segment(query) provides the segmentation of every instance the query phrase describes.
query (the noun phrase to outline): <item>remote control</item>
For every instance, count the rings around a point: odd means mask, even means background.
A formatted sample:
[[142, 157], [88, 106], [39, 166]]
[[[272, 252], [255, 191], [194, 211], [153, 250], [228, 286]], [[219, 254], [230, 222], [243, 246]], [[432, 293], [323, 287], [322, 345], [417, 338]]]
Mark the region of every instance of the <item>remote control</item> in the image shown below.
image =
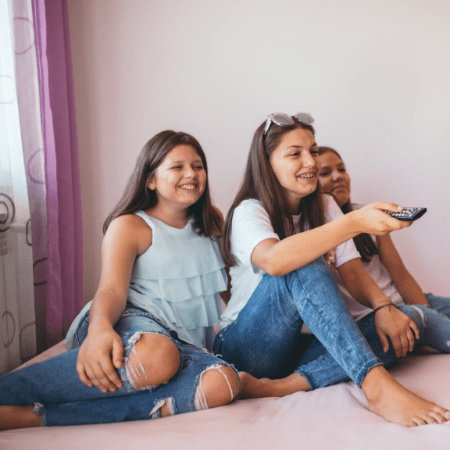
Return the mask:
[[399, 220], [408, 221], [412, 221], [416, 220], [421, 217], [427, 212], [427, 208], [413, 207], [405, 207], [402, 211], [398, 212], [384, 211], [386, 213]]

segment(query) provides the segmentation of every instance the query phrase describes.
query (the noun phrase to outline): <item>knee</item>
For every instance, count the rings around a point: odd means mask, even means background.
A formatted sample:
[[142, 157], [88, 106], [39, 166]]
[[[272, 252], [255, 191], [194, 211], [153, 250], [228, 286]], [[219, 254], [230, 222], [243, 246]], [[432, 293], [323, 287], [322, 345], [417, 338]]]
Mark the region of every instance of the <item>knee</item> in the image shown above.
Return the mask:
[[419, 332], [422, 333], [424, 329], [426, 320], [427, 310], [423, 306], [419, 305], [401, 305], [397, 308], [404, 313], [409, 316], [410, 319], [414, 321], [419, 329]]
[[178, 349], [175, 343], [169, 338], [163, 335], [152, 333], [145, 333], [136, 342], [125, 364], [128, 380], [137, 389], [142, 389], [157, 386], [168, 381], [177, 373], [180, 363], [180, 358]]
[[239, 391], [239, 386], [240, 384], [238, 376], [234, 370], [228, 366], [218, 365], [204, 371], [200, 376], [199, 382], [196, 389], [195, 396], [195, 405], [197, 410], [211, 408], [225, 405], [229, 403], [235, 398]]
[[334, 280], [334, 277], [324, 257], [320, 255], [320, 257], [299, 268], [294, 270], [285, 276], [289, 278], [293, 276], [296, 278], [306, 281], [308, 280], [316, 283], [319, 279], [321, 283], [325, 280], [330, 279]]

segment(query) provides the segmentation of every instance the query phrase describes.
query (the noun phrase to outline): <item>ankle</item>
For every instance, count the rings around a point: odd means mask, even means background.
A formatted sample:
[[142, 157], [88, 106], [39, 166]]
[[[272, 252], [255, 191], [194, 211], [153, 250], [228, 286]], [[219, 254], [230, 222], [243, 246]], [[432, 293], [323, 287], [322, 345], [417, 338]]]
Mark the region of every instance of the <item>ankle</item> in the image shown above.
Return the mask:
[[37, 427], [42, 425], [42, 416], [38, 415], [34, 410], [34, 406], [0, 406], [0, 430], [16, 429], [21, 428]]
[[382, 365], [378, 365], [369, 370], [361, 385], [361, 388], [369, 402], [374, 402], [378, 401], [385, 387], [385, 383], [392, 381], [393, 379], [392, 377]]

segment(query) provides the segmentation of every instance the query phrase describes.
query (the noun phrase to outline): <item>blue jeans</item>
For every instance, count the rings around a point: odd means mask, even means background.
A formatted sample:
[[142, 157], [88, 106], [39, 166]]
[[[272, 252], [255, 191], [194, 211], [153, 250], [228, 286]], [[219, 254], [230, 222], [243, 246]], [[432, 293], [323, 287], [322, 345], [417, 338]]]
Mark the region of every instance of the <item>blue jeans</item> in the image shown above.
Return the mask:
[[430, 293], [425, 294], [425, 295], [429, 303], [431, 308], [446, 316], [450, 319], [450, 298], [436, 296]]
[[[402, 305], [397, 308], [406, 314], [417, 324], [420, 334], [420, 338], [416, 340], [414, 348], [421, 345], [427, 345], [443, 353], [450, 353], [450, 299], [426, 294], [427, 299], [431, 307], [419, 305]], [[323, 387], [350, 380], [342, 368], [319, 341], [314, 336], [300, 358], [297, 367], [294, 371], [305, 377], [312, 389]], [[381, 343], [375, 328], [375, 318], [373, 312], [359, 320], [357, 324], [375, 354], [383, 363], [385, 367], [390, 367], [398, 360], [390, 340], [388, 352], [384, 353]], [[442, 311], [445, 315], [437, 311]]]
[[220, 331], [214, 342], [214, 352], [241, 370], [249, 373], [258, 378], [264, 377], [277, 378], [285, 376], [293, 371], [293, 358], [298, 357], [299, 346], [303, 345], [301, 331], [304, 322], [351, 378], [360, 386], [368, 371], [375, 366], [382, 364], [373, 352], [352, 318], [342, 297], [336, 282], [325, 260], [321, 257], [307, 265], [284, 276], [276, 277], [265, 275], [242, 310], [235, 321]]
[[[130, 384], [123, 366], [118, 372], [123, 383], [122, 387], [114, 392], [103, 393], [96, 387], [90, 388], [81, 382], [76, 371], [76, 365], [79, 348], [75, 348], [54, 357], [7, 374], [0, 378], [0, 405], [36, 405], [35, 411], [43, 416], [43, 425], [66, 425], [104, 423], [160, 418], [160, 408], [167, 401], [171, 414], [178, 414], [197, 410], [195, 403], [195, 391], [203, 372], [219, 364], [225, 366], [231, 365], [211, 354], [190, 344], [178, 340], [175, 332], [168, 329], [154, 317], [139, 308], [127, 306], [124, 314], [115, 327], [123, 342], [125, 357], [129, 356], [138, 333], [143, 332], [159, 333], [171, 338], [176, 345], [180, 354], [180, 368], [173, 378], [163, 385], [143, 390], [136, 390]], [[77, 330], [76, 341], [80, 344], [86, 338], [88, 325], [88, 312]]]

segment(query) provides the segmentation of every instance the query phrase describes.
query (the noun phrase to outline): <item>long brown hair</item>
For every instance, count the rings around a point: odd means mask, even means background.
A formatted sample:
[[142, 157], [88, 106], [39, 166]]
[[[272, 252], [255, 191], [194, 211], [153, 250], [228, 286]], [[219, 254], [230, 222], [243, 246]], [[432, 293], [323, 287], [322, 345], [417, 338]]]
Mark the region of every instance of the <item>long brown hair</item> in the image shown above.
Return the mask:
[[[231, 252], [230, 236], [234, 211], [241, 202], [247, 199], [255, 199], [260, 201], [268, 214], [275, 233], [282, 239], [295, 234], [292, 217], [288, 212], [288, 206], [284, 190], [275, 175], [269, 161], [269, 157], [278, 146], [286, 133], [298, 128], [309, 130], [314, 135], [314, 128], [310, 125], [303, 124], [293, 117], [294, 123], [289, 126], [278, 126], [273, 124], [264, 136], [265, 121], [258, 127], [254, 134], [247, 161], [244, 177], [240, 188], [226, 217], [222, 245], [222, 254], [225, 264], [229, 266], [235, 266], [236, 262]], [[303, 198], [300, 204], [300, 231], [304, 230], [307, 225], [311, 229], [325, 224], [325, 217], [323, 201], [320, 193], [317, 188], [313, 193]]]
[[[104, 234], [111, 222], [117, 217], [137, 211], [150, 208], [156, 205], [158, 200], [155, 192], [147, 187], [149, 180], [155, 175], [158, 168], [168, 153], [175, 147], [179, 145], [189, 145], [195, 148], [202, 161], [206, 174], [208, 173], [206, 158], [203, 150], [198, 141], [192, 136], [186, 133], [167, 130], [157, 134], [146, 143], [139, 154], [134, 170], [128, 182], [121, 199], [104, 222], [103, 229]], [[194, 216], [194, 227], [197, 233], [215, 239], [221, 237], [221, 218], [211, 202], [208, 179], [207, 178], [205, 190], [199, 200], [188, 208], [188, 214]]]
[[[356, 236], [353, 240], [357, 249], [361, 256], [361, 260], [364, 262], [370, 262], [372, 258], [375, 254], [379, 254], [379, 251], [377, 247], [370, 234], [363, 233]], [[343, 160], [339, 153], [334, 149], [330, 147], [322, 146], [318, 146], [319, 156], [329, 152], [334, 153], [343, 163]], [[346, 214], [354, 210], [353, 204], [351, 202], [349, 197], [347, 202], [340, 207], [343, 213]]]

